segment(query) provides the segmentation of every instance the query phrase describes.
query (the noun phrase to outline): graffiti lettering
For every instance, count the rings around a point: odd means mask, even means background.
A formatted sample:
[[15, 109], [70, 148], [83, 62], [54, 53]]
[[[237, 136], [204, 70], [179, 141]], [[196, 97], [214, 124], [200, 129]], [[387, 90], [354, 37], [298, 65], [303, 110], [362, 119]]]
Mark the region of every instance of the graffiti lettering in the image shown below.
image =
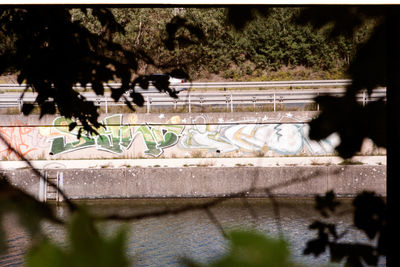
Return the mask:
[[186, 149], [206, 149], [209, 151], [217, 151], [223, 153], [238, 151], [246, 153], [261, 152], [271, 151], [281, 155], [296, 155], [302, 152], [314, 155], [332, 153], [335, 147], [339, 142], [338, 137], [334, 135], [323, 141], [319, 142], [309, 140], [308, 135], [309, 128], [307, 124], [298, 123], [300, 124], [269, 124], [265, 125], [253, 124], [226, 125], [222, 126], [212, 125], [194, 125], [187, 131], [187, 135], [181, 138], [180, 146]]
[[[202, 115], [198, 116], [188, 115], [177, 115], [168, 117], [163, 114], [156, 116], [149, 116], [155, 119], [156, 123], [150, 120], [143, 121], [147, 116], [135, 114], [114, 114], [103, 118], [101, 122], [102, 126], [97, 129], [97, 134], [89, 134], [83, 130], [79, 139], [77, 138], [80, 128], [76, 127], [70, 132], [68, 126], [72, 120], [57, 116], [48, 127], [47, 122], [30, 126], [16, 119], [6, 118], [7, 127], [0, 127], [0, 132], [13, 147], [24, 156], [33, 159], [52, 159], [52, 155], [58, 158], [110, 158], [116, 155], [124, 155], [135, 158], [145, 156], [158, 157], [162, 155], [173, 157], [183, 157], [190, 156], [192, 152], [199, 152], [206, 157], [212, 157], [224, 153], [228, 156], [266, 156], [305, 155], [309, 156], [318, 155], [332, 155], [336, 146], [341, 142], [338, 135], [334, 134], [319, 142], [308, 139], [309, 125], [303, 122], [308, 120], [310, 116], [302, 114], [280, 113], [259, 116], [235, 117], [241, 119], [235, 120], [231, 116], [217, 117], [213, 115]], [[16, 158], [7, 146], [0, 144], [0, 156], [4, 159]], [[363, 149], [371, 154], [378, 152], [371, 141]], [[78, 153], [83, 150], [88, 153]]]
[[[28, 136], [34, 129], [34, 127], [26, 127], [19, 121], [15, 121], [17, 122], [11, 124], [10, 127], [0, 127], [0, 132], [7, 142], [13, 146], [16, 150], [18, 152], [23, 156], [25, 156], [29, 153], [36, 150], [36, 148], [31, 147], [26, 141], [24, 137]], [[7, 157], [11, 155], [12, 151], [4, 144], [0, 143], [0, 154]]]
[[177, 143], [182, 132], [185, 126], [179, 125], [174, 125], [180, 122], [180, 116], [174, 116], [168, 121], [166, 125], [162, 125], [150, 126], [148, 125], [144, 126], [140, 126], [136, 131], [134, 135], [141, 134], [145, 142], [147, 148], [144, 152], [145, 154], [150, 155], [157, 157], [163, 153], [163, 149], [169, 147], [173, 146]]
[[[184, 127], [180, 125], [173, 125], [180, 122], [180, 116], [173, 116], [165, 125], [145, 126], [141, 126], [134, 130], [134, 126], [122, 125], [122, 115], [119, 114], [104, 118], [103, 123], [104, 127], [97, 128], [98, 135], [88, 136], [84, 130], [79, 140], [76, 139], [80, 128], [77, 127], [70, 132], [67, 126], [73, 121], [60, 116], [54, 120], [53, 125], [56, 130], [63, 135], [51, 138], [51, 146], [50, 153], [54, 155], [92, 147], [96, 149], [118, 154], [123, 153], [128, 150], [137, 135], [141, 135], [147, 148], [144, 153], [148, 155], [157, 156], [162, 154], [164, 148], [174, 146], [178, 141], [181, 133]], [[73, 137], [73, 140], [67, 141], [67, 137]], [[131, 134], [133, 130], [134, 135]]]
[[[96, 129], [99, 135], [95, 135], [89, 136], [83, 129], [81, 136], [78, 140], [76, 139], [79, 131], [79, 127], [74, 128], [71, 132], [67, 127], [72, 120], [61, 117], [56, 118], [53, 123], [54, 128], [64, 135], [51, 138], [51, 145], [50, 154], [55, 155], [63, 153], [91, 147], [95, 147], [97, 149], [120, 154], [127, 150], [133, 141], [130, 130], [130, 126], [122, 125], [122, 114], [119, 114], [108, 117], [106, 117], [103, 122], [103, 126]], [[76, 140], [67, 141], [67, 136], [73, 137]]]

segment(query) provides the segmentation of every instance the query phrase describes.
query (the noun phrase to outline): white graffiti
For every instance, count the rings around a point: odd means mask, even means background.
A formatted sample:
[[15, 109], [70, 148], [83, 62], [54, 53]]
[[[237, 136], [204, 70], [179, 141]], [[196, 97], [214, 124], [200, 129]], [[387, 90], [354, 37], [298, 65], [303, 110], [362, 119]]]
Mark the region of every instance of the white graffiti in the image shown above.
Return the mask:
[[[187, 135], [183, 136], [180, 141], [180, 147], [187, 149], [206, 149], [209, 151], [224, 153], [238, 151], [249, 153], [261, 151], [266, 152], [270, 151], [282, 155], [295, 155], [303, 153], [315, 155], [328, 154], [333, 153], [335, 146], [341, 143], [337, 135], [332, 135], [327, 139], [320, 142], [312, 141], [308, 138], [309, 126], [303, 123], [289, 124], [259, 124], [247, 121], [248, 122], [236, 122], [231, 125], [217, 125], [197, 124], [188, 129]], [[201, 121], [205, 122], [205, 118], [196, 118], [195, 123]]]

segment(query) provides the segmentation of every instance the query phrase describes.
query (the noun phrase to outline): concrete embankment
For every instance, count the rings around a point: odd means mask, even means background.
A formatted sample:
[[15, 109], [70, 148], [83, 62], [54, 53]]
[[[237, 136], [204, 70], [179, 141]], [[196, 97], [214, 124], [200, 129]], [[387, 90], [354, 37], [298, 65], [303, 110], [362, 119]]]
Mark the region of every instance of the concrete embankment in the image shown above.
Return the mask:
[[[169, 167], [147, 168], [139, 168], [75, 169], [52, 169], [46, 170], [48, 177], [58, 177], [58, 182], [69, 198], [74, 199], [138, 198], [172, 197], [208, 197], [223, 196], [234, 193], [255, 191], [250, 196], [268, 196], [266, 188], [272, 195], [284, 197], [310, 197], [316, 194], [323, 194], [327, 191], [334, 190], [339, 196], [350, 197], [365, 190], [374, 191], [382, 196], [386, 196], [386, 165], [326, 165], [320, 166], [240, 167], [183, 167], [173, 168]], [[42, 195], [47, 193], [43, 186], [47, 187], [28, 169], [0, 170], [6, 174], [11, 182], [40, 199], [52, 197]]]

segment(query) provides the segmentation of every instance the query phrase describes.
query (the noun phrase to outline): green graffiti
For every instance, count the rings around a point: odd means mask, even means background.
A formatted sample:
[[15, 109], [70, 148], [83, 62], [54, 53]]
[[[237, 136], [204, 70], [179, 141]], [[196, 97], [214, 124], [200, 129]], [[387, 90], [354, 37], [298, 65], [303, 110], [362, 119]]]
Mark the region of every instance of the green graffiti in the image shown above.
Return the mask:
[[53, 155], [59, 154], [65, 152], [71, 151], [79, 149], [91, 147], [95, 146], [95, 142], [92, 138], [83, 137], [78, 140], [74, 142], [66, 143], [65, 141], [65, 137], [57, 137], [53, 139], [52, 140], [50, 154]]
[[[106, 117], [103, 121], [103, 127], [96, 129], [98, 134], [87, 135], [86, 131], [82, 130], [80, 140], [76, 140], [80, 128], [76, 127], [70, 132], [68, 126], [73, 121], [64, 117], [58, 117], [53, 122], [53, 128], [65, 136], [58, 136], [51, 139], [51, 147], [50, 154], [55, 155], [62, 153], [71, 152], [80, 149], [94, 147], [99, 150], [120, 154], [128, 150], [137, 134], [141, 134], [147, 149], [143, 152], [147, 155], [151, 155], [156, 157], [162, 154], [165, 148], [173, 146], [178, 142], [180, 134], [181, 134], [185, 126], [171, 124], [169, 125], [141, 126], [137, 128], [134, 135], [132, 135], [133, 126], [122, 125], [122, 114]], [[76, 137], [74, 141], [67, 142], [67, 136]]]
[[70, 142], [66, 142], [66, 137], [69, 136], [77, 137], [79, 131], [79, 127], [75, 127], [71, 132], [67, 127], [72, 120], [61, 117], [56, 118], [53, 123], [53, 127], [59, 132], [65, 134], [65, 136], [53, 138], [51, 141], [51, 147], [50, 154], [54, 155], [91, 147], [95, 147], [98, 149], [120, 154], [127, 150], [130, 146], [133, 140], [129, 126], [125, 125], [122, 125], [122, 114], [118, 114], [105, 118], [103, 122], [104, 126], [96, 129], [99, 135], [94, 135], [88, 136], [86, 131], [82, 131], [80, 139]]
[[163, 149], [174, 145], [179, 141], [179, 136], [183, 130], [184, 126], [180, 125], [162, 125], [160, 126], [142, 126], [137, 129], [136, 133], [141, 133], [145, 142], [147, 148], [144, 152], [145, 154], [150, 155], [157, 157], [163, 153]]

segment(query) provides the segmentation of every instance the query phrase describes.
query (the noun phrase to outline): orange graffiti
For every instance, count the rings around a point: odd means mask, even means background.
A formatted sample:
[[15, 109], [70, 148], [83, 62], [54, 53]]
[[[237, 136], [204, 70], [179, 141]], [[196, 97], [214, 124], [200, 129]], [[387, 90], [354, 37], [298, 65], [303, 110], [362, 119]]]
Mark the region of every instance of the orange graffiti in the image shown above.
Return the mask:
[[[34, 127], [25, 127], [24, 124], [17, 120], [15, 123], [11, 123], [9, 127], [0, 127], [0, 132], [6, 141], [19, 153], [24, 156], [33, 151], [37, 148], [31, 148], [24, 139], [24, 136], [26, 136], [34, 130]], [[4, 155], [8, 157], [13, 151], [4, 144], [0, 144], [0, 154]]]

